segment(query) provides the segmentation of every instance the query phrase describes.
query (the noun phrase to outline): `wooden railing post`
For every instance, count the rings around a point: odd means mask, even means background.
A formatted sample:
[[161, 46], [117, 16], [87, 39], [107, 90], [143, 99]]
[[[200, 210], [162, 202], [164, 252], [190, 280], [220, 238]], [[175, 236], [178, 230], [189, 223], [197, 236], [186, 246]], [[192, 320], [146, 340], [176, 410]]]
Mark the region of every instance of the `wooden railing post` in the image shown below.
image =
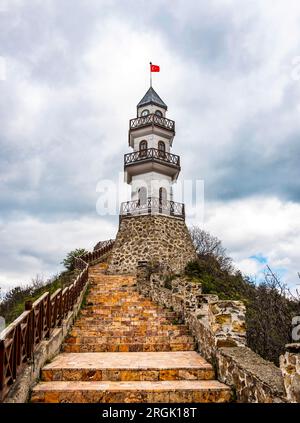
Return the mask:
[[45, 337], [48, 338], [50, 337], [51, 331], [51, 314], [52, 312], [51, 307], [52, 309], [50, 298], [50, 293], [49, 293], [46, 300], [46, 320], [47, 330], [45, 334]]
[[29, 312], [27, 324], [26, 339], [26, 354], [27, 360], [31, 360], [32, 358], [34, 341], [33, 320], [32, 301], [28, 299], [25, 303], [25, 305], [24, 309]]

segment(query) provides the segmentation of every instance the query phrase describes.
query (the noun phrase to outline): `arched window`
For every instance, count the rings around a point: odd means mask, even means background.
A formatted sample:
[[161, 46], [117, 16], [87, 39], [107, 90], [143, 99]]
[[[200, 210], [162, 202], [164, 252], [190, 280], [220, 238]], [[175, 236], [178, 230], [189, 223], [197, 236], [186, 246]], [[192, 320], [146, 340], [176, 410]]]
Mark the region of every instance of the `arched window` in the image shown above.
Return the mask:
[[163, 113], [159, 110], [156, 110], [155, 113], [157, 116], [162, 117], [163, 117]]
[[147, 203], [147, 188], [145, 187], [140, 187], [138, 191], [138, 204], [141, 208], [141, 206], [145, 206]]
[[144, 140], [142, 141], [141, 141], [139, 145], [139, 149], [140, 157], [145, 157], [147, 154], [147, 142], [148, 141]]
[[148, 109], [144, 109], [141, 114], [142, 117], [143, 115], [143, 117], [148, 115], [149, 114], [149, 110]]
[[163, 141], [159, 141], [158, 143], [159, 157], [164, 158], [165, 156], [165, 143]]

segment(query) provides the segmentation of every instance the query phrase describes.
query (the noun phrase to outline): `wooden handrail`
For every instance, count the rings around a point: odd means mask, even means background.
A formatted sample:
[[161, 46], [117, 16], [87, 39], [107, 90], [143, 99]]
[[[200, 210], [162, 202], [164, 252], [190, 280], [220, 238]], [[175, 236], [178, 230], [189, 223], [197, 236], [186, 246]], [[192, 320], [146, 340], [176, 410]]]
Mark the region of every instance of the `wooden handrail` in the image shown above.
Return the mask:
[[33, 357], [33, 353], [42, 341], [50, 337], [52, 332], [55, 328], [60, 327], [64, 318], [73, 310], [74, 305], [88, 282], [88, 272], [90, 263], [98, 259], [112, 249], [114, 243], [113, 239], [100, 244], [100, 248], [76, 258], [75, 263], [76, 267], [81, 271], [73, 283], [63, 289], [58, 289], [52, 294], [46, 292], [31, 304], [26, 305], [27, 310], [25, 311], [0, 333], [0, 403], [5, 399], [18, 376]]

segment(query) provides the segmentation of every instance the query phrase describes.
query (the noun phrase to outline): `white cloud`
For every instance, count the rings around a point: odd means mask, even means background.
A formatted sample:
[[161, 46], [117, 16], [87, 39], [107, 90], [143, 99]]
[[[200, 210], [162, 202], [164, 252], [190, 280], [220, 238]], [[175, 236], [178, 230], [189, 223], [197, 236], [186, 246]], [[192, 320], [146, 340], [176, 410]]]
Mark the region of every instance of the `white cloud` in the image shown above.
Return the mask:
[[299, 270], [300, 256], [300, 204], [281, 201], [277, 198], [270, 198], [255, 197], [246, 199], [224, 203], [205, 203], [205, 213], [204, 228], [222, 240], [230, 255], [238, 268], [246, 273], [259, 274], [265, 266], [250, 257], [260, 254], [267, 258], [268, 264], [275, 270], [287, 269], [283, 279], [292, 286], [298, 283], [297, 274]]
[[[278, 190], [284, 182], [289, 187], [296, 179], [298, 167], [287, 166], [285, 179], [274, 181], [284, 155], [295, 150], [288, 138], [300, 130], [298, 95], [300, 84], [291, 77], [292, 58], [300, 54], [300, 7], [297, 1], [244, 1], [242, 9], [238, 0], [219, 0], [206, 4], [187, 0], [174, 2], [170, 8], [160, 1], [144, 2], [146, 11], [139, 9], [139, 19], [133, 18], [132, 11], [136, 9], [136, 2], [119, 3], [91, 1], [84, 5], [77, 3], [36, 1], [34, 16], [27, 2], [16, 0], [10, 3], [8, 52], [4, 52], [8, 65], [8, 78], [2, 82], [1, 132], [2, 150], [13, 157], [0, 156], [3, 210], [11, 204], [3, 219], [2, 235], [7, 259], [0, 275], [0, 285], [30, 278], [37, 273], [49, 274], [59, 268], [58, 263], [67, 251], [81, 245], [90, 246], [99, 239], [113, 236], [114, 228], [105, 221], [86, 217], [87, 210], [94, 214], [96, 199], [95, 188], [99, 179], [111, 177], [122, 169], [122, 154], [128, 151], [127, 140], [128, 120], [135, 116], [135, 106], [148, 87], [148, 61], [161, 65], [161, 73], [154, 76], [154, 86], [169, 106], [169, 117], [176, 120], [177, 130], [173, 152], [181, 155], [183, 175], [196, 179], [204, 178], [208, 187], [207, 196], [219, 199], [228, 183], [227, 173], [232, 172], [230, 183], [235, 184], [242, 200], [207, 202], [205, 227], [221, 239], [242, 270], [248, 273], [260, 272], [261, 266], [250, 256], [259, 253], [267, 256], [271, 267], [288, 268], [287, 280], [293, 284], [299, 260], [299, 205], [279, 198]], [[201, 56], [203, 48], [224, 29], [224, 42], [210, 61]], [[268, 177], [272, 181], [270, 190], [264, 197], [250, 196], [245, 189], [257, 182], [253, 189], [263, 189]], [[279, 167], [255, 166], [255, 157], [268, 163], [279, 163]], [[239, 159], [244, 153], [245, 169], [238, 169]], [[77, 220], [69, 214], [77, 212], [82, 215]], [[78, 17], [82, 27], [73, 29]], [[67, 20], [65, 10], [70, 7], [72, 11]], [[41, 37], [37, 37], [35, 24], [39, 27]], [[104, 13], [91, 13], [98, 7]], [[61, 216], [57, 223], [56, 206]], [[79, 211], [83, 203], [86, 207], [84, 212]], [[93, 22], [85, 17], [93, 14]], [[198, 32], [205, 25], [207, 32]]]
[[36, 274], [42, 275], [46, 278], [52, 276], [63, 268], [60, 263], [67, 253], [77, 248], [84, 248], [91, 250], [98, 241], [113, 238], [115, 238], [116, 226], [98, 217], [59, 221], [45, 221], [28, 216], [15, 216], [15, 220], [4, 221], [0, 221], [1, 252], [0, 261], [1, 268], [0, 281], [0, 287], [5, 288], [19, 284], [24, 284], [29, 283]]
[[5, 81], [7, 76], [6, 73], [6, 62], [5, 58], [0, 56], [0, 81]]

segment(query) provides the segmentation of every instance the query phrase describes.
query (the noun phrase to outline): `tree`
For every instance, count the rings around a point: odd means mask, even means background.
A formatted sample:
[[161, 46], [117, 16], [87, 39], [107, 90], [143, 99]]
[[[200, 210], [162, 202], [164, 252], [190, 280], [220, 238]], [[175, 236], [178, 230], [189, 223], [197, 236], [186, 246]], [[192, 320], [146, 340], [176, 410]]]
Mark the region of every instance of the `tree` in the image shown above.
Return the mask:
[[219, 265], [221, 270], [229, 272], [233, 271], [232, 260], [231, 258], [227, 256], [226, 251], [222, 244], [221, 240], [200, 228], [196, 226], [192, 226], [189, 230], [194, 245], [199, 258], [209, 260], [209, 258], [215, 258]]
[[73, 271], [75, 268], [75, 258], [87, 253], [87, 250], [80, 248], [78, 248], [68, 253], [66, 257], [62, 262], [62, 263], [67, 270], [69, 271]]
[[286, 285], [280, 281], [279, 277], [267, 266], [264, 276], [264, 280], [258, 285], [249, 291], [247, 313], [246, 312], [247, 342], [249, 347], [267, 359], [272, 361], [278, 365], [279, 357], [285, 350], [285, 344], [292, 342], [291, 333], [292, 335], [292, 317], [300, 314], [300, 305], [299, 298], [292, 296]]

